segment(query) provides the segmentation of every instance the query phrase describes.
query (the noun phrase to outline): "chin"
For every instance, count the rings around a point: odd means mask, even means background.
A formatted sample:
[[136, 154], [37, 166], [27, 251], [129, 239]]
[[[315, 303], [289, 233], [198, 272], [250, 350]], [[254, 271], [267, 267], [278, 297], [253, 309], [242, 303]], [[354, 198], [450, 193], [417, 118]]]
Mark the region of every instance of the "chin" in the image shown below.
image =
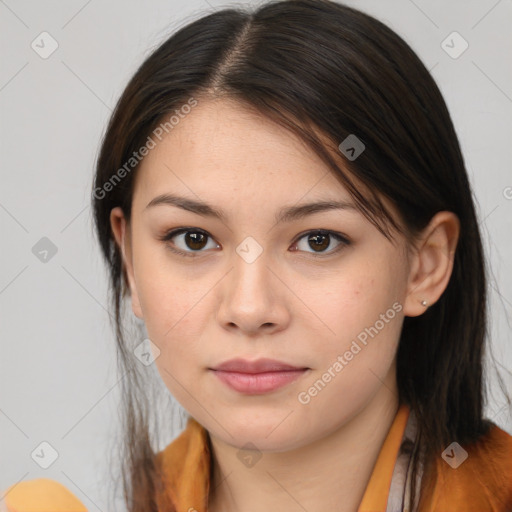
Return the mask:
[[252, 415], [248, 411], [241, 412], [240, 416], [222, 415], [223, 420], [221, 424], [226, 430], [214, 422], [209, 421], [204, 425], [212, 434], [223, 442], [239, 449], [243, 449], [251, 443], [260, 451], [271, 452], [284, 452], [301, 446], [306, 442], [304, 426], [290, 420], [293, 415], [287, 408], [276, 413], [259, 413]]

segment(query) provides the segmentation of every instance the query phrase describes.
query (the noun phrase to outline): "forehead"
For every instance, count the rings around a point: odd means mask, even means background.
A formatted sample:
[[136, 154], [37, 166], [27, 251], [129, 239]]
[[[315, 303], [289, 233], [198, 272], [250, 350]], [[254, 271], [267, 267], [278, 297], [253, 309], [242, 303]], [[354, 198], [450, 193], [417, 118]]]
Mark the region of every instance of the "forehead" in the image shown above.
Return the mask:
[[350, 195], [321, 159], [298, 137], [273, 121], [233, 100], [198, 100], [198, 104], [163, 134], [160, 140], [153, 136], [156, 145], [143, 159], [137, 173], [135, 191], [145, 196], [176, 189], [202, 192], [210, 195], [214, 190], [222, 195], [222, 191], [257, 194], [261, 190], [271, 195], [272, 191], [286, 193], [289, 198], [296, 201], [306, 194], [329, 192], [333, 198], [349, 200]]

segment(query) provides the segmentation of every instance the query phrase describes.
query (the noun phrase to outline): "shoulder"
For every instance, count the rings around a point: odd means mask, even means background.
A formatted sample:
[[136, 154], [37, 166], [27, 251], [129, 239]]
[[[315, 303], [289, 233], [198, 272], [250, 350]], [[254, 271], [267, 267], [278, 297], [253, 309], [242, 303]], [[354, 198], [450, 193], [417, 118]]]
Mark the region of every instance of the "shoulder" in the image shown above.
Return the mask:
[[209, 486], [210, 464], [210, 455], [209, 440], [207, 432], [194, 418], [190, 416], [185, 430], [166, 447], [156, 454], [156, 466], [162, 475], [164, 483], [162, 490], [157, 496], [158, 500], [159, 510], [167, 510], [171, 508], [160, 504], [171, 502], [175, 510], [203, 510], [207, 501]]
[[193, 417], [189, 417], [186, 427], [177, 437], [162, 450], [156, 454], [156, 458], [157, 464], [163, 466], [169, 471], [174, 471], [178, 472], [182, 470], [184, 466], [195, 465], [201, 462], [209, 452], [208, 439], [206, 431]]
[[493, 424], [485, 435], [483, 435], [474, 442], [467, 445], [467, 451], [468, 455], [467, 462], [470, 462], [467, 466], [468, 472], [475, 476], [482, 485], [501, 496], [507, 496], [508, 500], [512, 500], [512, 436], [497, 426]]
[[87, 512], [87, 508], [83, 504], [77, 497], [62, 484], [57, 481], [46, 478], [38, 478], [17, 483], [3, 490], [2, 495], [4, 498], [3, 508], [0, 512], [44, 512], [50, 510], [53, 512]]
[[464, 504], [466, 511], [510, 512], [512, 508], [512, 436], [497, 426], [492, 424], [487, 432], [471, 443], [460, 445], [454, 442], [446, 448], [438, 458], [436, 463], [437, 473], [435, 488], [431, 495], [432, 510], [450, 510], [449, 506]]

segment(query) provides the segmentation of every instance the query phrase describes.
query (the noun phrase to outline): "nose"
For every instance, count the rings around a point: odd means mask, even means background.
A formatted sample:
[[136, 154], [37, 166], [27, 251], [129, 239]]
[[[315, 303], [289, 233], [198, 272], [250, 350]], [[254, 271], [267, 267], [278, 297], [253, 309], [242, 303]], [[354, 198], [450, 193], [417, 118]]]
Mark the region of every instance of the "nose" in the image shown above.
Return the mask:
[[248, 335], [255, 335], [259, 333], [270, 334], [286, 328], [290, 321], [290, 313], [289, 309], [290, 292], [283, 282], [282, 278], [278, 277], [281, 272], [271, 263], [264, 252], [253, 261], [235, 254], [233, 260], [233, 266], [224, 279], [219, 289], [220, 301], [217, 316], [219, 322], [224, 328], [232, 331], [239, 330]]

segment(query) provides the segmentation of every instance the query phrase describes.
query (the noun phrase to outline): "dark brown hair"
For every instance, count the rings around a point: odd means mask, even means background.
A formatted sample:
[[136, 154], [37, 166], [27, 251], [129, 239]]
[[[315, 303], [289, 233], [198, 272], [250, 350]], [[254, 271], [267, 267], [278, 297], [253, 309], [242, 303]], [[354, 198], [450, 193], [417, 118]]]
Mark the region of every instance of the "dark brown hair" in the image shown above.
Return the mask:
[[[291, 0], [266, 3], [253, 11], [228, 8], [204, 16], [178, 30], [145, 60], [124, 90], [106, 130], [98, 159], [92, 200], [96, 230], [109, 271], [117, 341], [123, 373], [131, 375], [124, 379], [125, 472], [124, 491], [130, 512], [157, 511], [155, 494], [161, 483], [154, 464], [154, 450], [147, 420], [152, 411], [132, 354], [122, 333], [122, 303], [129, 291], [120, 252], [114, 241], [108, 216], [113, 208], [120, 205], [129, 220], [136, 166], [113, 184], [112, 178], [146, 142], [148, 137], [163, 119], [190, 100], [223, 97], [238, 100], [297, 134], [319, 155], [348, 190], [365, 216], [389, 239], [391, 226], [410, 240], [425, 227], [436, 212], [446, 210], [458, 215], [461, 229], [451, 278], [441, 298], [419, 317], [405, 317], [397, 355], [397, 376], [400, 402], [408, 404], [417, 416], [422, 452], [414, 458], [415, 469], [421, 461], [427, 466], [455, 439], [461, 444], [477, 439], [490, 425], [483, 417], [484, 400], [482, 362], [486, 329], [486, 274], [481, 239], [472, 194], [454, 126], [441, 93], [425, 66], [404, 40], [380, 21], [355, 9], [326, 0]], [[365, 151], [354, 161], [333, 150], [352, 133], [365, 144]], [[400, 228], [383, 205], [381, 197], [388, 198], [400, 214], [405, 230]]]

